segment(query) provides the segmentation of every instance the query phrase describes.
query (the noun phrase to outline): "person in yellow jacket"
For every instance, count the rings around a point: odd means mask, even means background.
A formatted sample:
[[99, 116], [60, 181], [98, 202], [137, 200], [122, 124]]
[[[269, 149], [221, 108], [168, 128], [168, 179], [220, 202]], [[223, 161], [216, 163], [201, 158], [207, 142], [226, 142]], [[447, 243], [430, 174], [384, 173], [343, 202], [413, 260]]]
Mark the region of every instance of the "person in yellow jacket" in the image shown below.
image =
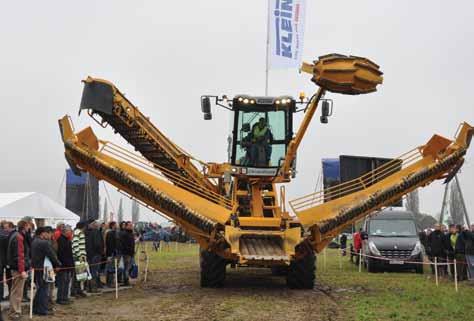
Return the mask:
[[250, 153], [251, 161], [251, 165], [261, 167], [268, 166], [270, 161], [271, 155], [271, 148], [272, 134], [270, 129], [264, 117], [261, 117], [258, 122], [252, 127], [251, 144], [252, 142]]

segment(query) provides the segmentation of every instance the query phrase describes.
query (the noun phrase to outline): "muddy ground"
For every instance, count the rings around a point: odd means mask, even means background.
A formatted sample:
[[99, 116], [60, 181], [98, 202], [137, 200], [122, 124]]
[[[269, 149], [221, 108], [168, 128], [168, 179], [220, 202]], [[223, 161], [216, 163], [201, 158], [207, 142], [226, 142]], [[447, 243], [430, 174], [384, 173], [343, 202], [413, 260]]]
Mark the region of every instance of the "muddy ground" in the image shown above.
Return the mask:
[[348, 313], [340, 302], [344, 295], [350, 295], [351, 290], [330, 289], [324, 285], [318, 284], [314, 290], [297, 291], [287, 289], [284, 278], [271, 276], [269, 269], [228, 269], [226, 288], [216, 289], [200, 289], [199, 284], [199, 270], [197, 250], [188, 255], [180, 255], [176, 257], [166, 258], [158, 264], [153, 265], [146, 283], [137, 283], [133, 289], [121, 291], [117, 301], [112, 293], [75, 300], [74, 305], [57, 307], [54, 317], [47, 317], [50, 321], [73, 320], [177, 320], [287, 320], [321, 320], [330, 321], [347, 320]]

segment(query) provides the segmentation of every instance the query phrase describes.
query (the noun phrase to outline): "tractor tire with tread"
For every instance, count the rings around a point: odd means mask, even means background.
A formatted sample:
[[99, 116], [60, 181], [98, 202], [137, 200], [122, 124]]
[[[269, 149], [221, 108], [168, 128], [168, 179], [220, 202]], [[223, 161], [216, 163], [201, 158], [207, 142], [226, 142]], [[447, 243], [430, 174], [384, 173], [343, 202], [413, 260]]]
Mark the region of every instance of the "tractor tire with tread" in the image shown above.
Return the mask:
[[316, 267], [316, 256], [313, 251], [302, 258], [298, 260], [293, 260], [290, 264], [287, 275], [287, 286], [292, 289], [313, 289], [314, 287]]
[[200, 249], [200, 287], [206, 287], [213, 288], [222, 287], [224, 284], [226, 273], [226, 269], [227, 261], [215, 253]]

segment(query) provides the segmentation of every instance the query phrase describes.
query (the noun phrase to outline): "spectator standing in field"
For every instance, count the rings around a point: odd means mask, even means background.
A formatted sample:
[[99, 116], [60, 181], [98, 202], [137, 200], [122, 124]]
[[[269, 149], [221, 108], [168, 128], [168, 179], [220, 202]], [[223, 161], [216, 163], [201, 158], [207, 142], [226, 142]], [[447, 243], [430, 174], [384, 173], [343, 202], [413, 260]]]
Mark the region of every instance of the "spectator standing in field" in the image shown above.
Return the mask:
[[99, 273], [100, 265], [104, 250], [104, 242], [99, 228], [99, 224], [95, 221], [91, 220], [87, 229], [85, 233], [87, 258], [92, 278], [89, 282], [88, 290], [92, 293], [97, 293], [100, 282], [100, 277]]
[[[85, 242], [85, 236], [84, 231], [86, 227], [86, 222], [81, 221], [77, 223], [74, 231], [72, 245], [74, 263], [86, 262], [88, 261], [86, 259], [87, 257]], [[77, 297], [84, 297], [86, 296], [82, 289], [82, 282], [79, 282], [76, 278], [75, 271], [74, 276], [73, 285], [71, 291], [71, 295]]]
[[458, 235], [455, 224], [450, 224], [448, 227], [448, 232], [446, 235], [446, 254], [448, 259], [449, 267], [449, 271], [452, 277], [454, 278], [454, 268], [453, 264], [455, 256], [454, 250]]
[[[447, 266], [443, 264], [447, 262], [446, 251], [446, 239], [447, 241], [446, 235], [442, 232], [440, 224], [434, 224], [434, 231], [429, 234], [427, 242], [426, 252], [429, 257], [430, 261], [434, 263], [436, 258], [437, 263], [442, 263], [443, 265], [438, 266], [438, 275], [442, 276], [447, 275]], [[432, 273], [435, 273], [434, 267], [435, 266], [431, 265]]]
[[30, 250], [29, 245], [26, 239], [27, 227], [28, 223], [22, 220], [17, 223], [17, 231], [11, 234], [8, 244], [7, 255], [7, 261], [12, 273], [13, 281], [10, 296], [10, 319], [16, 320], [21, 318], [21, 303], [23, 296], [25, 281], [28, 276], [27, 272], [30, 268]]
[[[8, 244], [11, 234], [15, 232], [13, 222], [3, 222], [2, 227], [0, 230], [0, 278], [3, 280], [4, 271], [7, 281], [8, 291], [10, 294], [11, 290], [12, 281], [11, 278], [12, 276], [10, 268], [8, 266], [7, 258]], [[5, 284], [1, 283], [0, 286], [0, 300], [8, 300], [4, 296], [4, 288]]]
[[49, 289], [48, 275], [45, 275], [45, 260], [47, 257], [55, 268], [62, 266], [58, 259], [50, 241], [52, 236], [52, 229], [48, 229], [47, 227], [39, 227], [36, 231], [36, 236], [33, 240], [31, 249], [32, 257], [32, 266], [35, 270], [35, 280], [36, 290], [33, 305], [33, 313], [37, 315], [44, 316], [52, 313], [48, 311], [48, 305], [50, 292]]
[[340, 238], [340, 245], [342, 253], [342, 256], [346, 256], [347, 242], [347, 236], [346, 234], [342, 234]]
[[353, 238], [354, 250], [356, 257], [356, 263], [358, 266], [359, 262], [360, 256], [359, 254], [361, 250], [362, 246], [362, 239], [361, 237], [362, 229], [359, 229], [359, 231], [355, 233], [354, 232]]
[[455, 258], [457, 262], [456, 267], [457, 267], [458, 281], [462, 281], [467, 279], [466, 258], [466, 246], [470, 239], [470, 232], [466, 229], [464, 229], [462, 225], [457, 225], [456, 227], [458, 235], [454, 248]]
[[105, 236], [105, 250], [107, 259], [106, 274], [106, 283], [108, 287], [113, 287], [114, 265], [114, 260], [117, 259], [117, 246], [118, 242], [117, 227], [117, 223], [113, 221], [109, 223], [109, 228]]
[[59, 222], [56, 226], [56, 229], [54, 230], [54, 234], [52, 238], [52, 240], [54, 241], [54, 245], [56, 246], [57, 249], [57, 242], [56, 242], [60, 237], [63, 233], [65, 228], [65, 224], [63, 222]]
[[72, 271], [74, 267], [74, 262], [72, 248], [72, 243], [73, 233], [71, 227], [65, 227], [62, 231], [61, 235], [57, 238], [58, 252], [58, 258], [62, 265], [62, 269], [57, 272], [57, 298], [56, 302], [61, 305], [65, 305], [70, 303], [69, 296], [69, 290], [71, 278], [73, 274]]
[[123, 286], [129, 286], [129, 273], [132, 263], [132, 259], [135, 253], [135, 241], [133, 233], [133, 224], [130, 222], [126, 222], [123, 225], [123, 229], [119, 233], [119, 251], [123, 260], [124, 269], [123, 274]]

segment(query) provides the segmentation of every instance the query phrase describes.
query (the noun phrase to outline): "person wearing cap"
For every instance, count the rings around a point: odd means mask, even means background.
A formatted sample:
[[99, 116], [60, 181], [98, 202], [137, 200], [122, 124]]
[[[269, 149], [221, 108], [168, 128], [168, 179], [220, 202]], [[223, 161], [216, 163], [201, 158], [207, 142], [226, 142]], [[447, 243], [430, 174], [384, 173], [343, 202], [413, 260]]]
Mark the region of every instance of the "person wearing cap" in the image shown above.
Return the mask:
[[50, 242], [52, 229], [48, 229], [48, 227], [39, 227], [36, 231], [36, 237], [33, 239], [31, 251], [32, 255], [32, 266], [35, 270], [35, 279], [36, 291], [33, 303], [33, 314], [44, 316], [52, 313], [48, 311], [49, 291], [49, 286], [51, 284], [46, 281], [46, 276], [44, 275], [45, 263], [46, 257], [51, 262], [54, 268], [60, 267], [61, 263], [58, 259], [56, 254]]
[[89, 264], [90, 271], [92, 278], [88, 283], [88, 290], [92, 293], [96, 293], [101, 284], [99, 271], [100, 267], [100, 263], [102, 259], [104, 252], [104, 243], [101, 231], [99, 229], [99, 223], [92, 219], [88, 221], [88, 227], [85, 232], [86, 249], [87, 255], [87, 260]]

